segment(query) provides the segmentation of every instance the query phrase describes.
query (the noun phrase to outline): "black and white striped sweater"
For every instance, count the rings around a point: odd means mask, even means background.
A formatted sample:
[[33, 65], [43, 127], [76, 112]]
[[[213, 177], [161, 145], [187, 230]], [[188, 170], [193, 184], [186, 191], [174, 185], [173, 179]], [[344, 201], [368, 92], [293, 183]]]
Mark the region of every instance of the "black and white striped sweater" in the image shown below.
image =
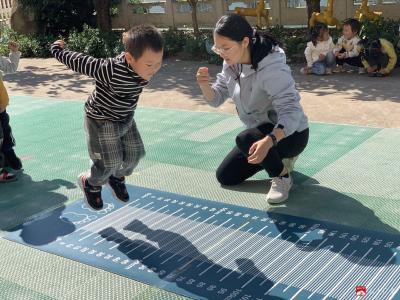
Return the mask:
[[137, 106], [138, 98], [144, 87], [148, 82], [135, 73], [126, 61], [124, 52], [114, 58], [101, 59], [92, 57], [84, 54], [63, 49], [56, 43], [51, 46], [51, 52], [54, 57], [69, 68], [77, 72], [91, 77], [95, 79], [95, 89], [89, 97], [85, 105], [85, 110], [88, 117], [101, 120], [122, 121], [133, 116], [133, 112]]

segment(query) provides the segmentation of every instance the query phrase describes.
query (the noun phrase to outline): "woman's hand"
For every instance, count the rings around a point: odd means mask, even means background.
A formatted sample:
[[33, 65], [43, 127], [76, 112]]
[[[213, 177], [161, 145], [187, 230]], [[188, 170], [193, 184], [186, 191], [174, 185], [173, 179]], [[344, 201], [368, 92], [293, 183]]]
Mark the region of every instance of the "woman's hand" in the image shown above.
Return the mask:
[[200, 67], [197, 72], [196, 75], [197, 82], [200, 87], [203, 86], [209, 86], [210, 77], [209, 75], [208, 68], [206, 67]]
[[340, 53], [336, 56], [340, 59], [345, 59], [346, 57], [345, 58], [345, 53]]
[[248, 162], [251, 164], [259, 164], [264, 160], [272, 146], [272, 142], [270, 138], [266, 137], [256, 142], [250, 147], [249, 152]]

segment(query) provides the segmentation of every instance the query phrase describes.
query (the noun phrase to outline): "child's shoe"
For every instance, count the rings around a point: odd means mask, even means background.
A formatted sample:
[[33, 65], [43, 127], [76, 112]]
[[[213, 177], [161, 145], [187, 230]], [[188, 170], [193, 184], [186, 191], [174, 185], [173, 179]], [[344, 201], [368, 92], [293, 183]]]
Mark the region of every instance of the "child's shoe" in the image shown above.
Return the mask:
[[9, 167], [15, 170], [19, 170], [22, 169], [22, 163], [20, 159], [21, 158], [18, 158], [13, 149], [4, 153], [5, 162], [5, 166], [8, 167]]
[[101, 195], [101, 187], [99, 187], [93, 186], [88, 183], [87, 177], [85, 173], [83, 173], [78, 176], [78, 184], [84, 193], [84, 199], [88, 206], [95, 210], [101, 210], [103, 207], [103, 203]]
[[365, 74], [366, 72], [365, 68], [361, 67], [358, 69], [358, 74]]
[[108, 183], [112, 190], [115, 197], [119, 200], [125, 203], [129, 201], [129, 196], [125, 183], [125, 177], [119, 178], [113, 177], [115, 176], [110, 176]]
[[7, 170], [3, 169], [1, 170], [0, 171], [0, 183], [6, 183], [16, 181], [17, 179], [16, 175], [8, 172]]
[[325, 74], [328, 75], [332, 75], [332, 69], [330, 68], [326, 68]]
[[336, 73], [344, 73], [345, 71], [344, 67], [342, 65], [338, 65], [333, 72]]
[[311, 74], [311, 69], [304, 67], [303, 66], [300, 70], [300, 73], [304, 75]]

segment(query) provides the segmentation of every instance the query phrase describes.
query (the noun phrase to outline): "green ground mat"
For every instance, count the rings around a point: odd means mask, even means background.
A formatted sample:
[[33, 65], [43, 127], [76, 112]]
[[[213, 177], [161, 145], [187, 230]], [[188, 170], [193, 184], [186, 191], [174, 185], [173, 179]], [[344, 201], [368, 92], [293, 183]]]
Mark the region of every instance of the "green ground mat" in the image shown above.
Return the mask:
[[[228, 114], [196, 112], [155, 108], [138, 108], [135, 117], [148, 153], [128, 181], [132, 184], [195, 197], [203, 198], [260, 209], [395, 234], [399, 234], [400, 224], [399, 212], [400, 188], [397, 182], [400, 171], [398, 148], [400, 130], [314, 123], [310, 126], [310, 143], [295, 165], [295, 182], [289, 202], [276, 206], [269, 206], [265, 201], [265, 195], [269, 187], [266, 174], [261, 172], [245, 183], [229, 189], [221, 188], [213, 175], [219, 163], [233, 146], [235, 135], [243, 129], [236, 117]], [[19, 174], [18, 182], [0, 186], [0, 229], [5, 230], [18, 224], [32, 215], [61, 206], [80, 198], [81, 194], [76, 185], [76, 175], [90, 166], [84, 139], [82, 101], [59, 101], [21, 96], [14, 96], [9, 111], [17, 145], [16, 151], [23, 158], [24, 172]], [[0, 286], [7, 295], [31, 295], [32, 299], [73, 299], [74, 291], [67, 287], [74, 280], [81, 279], [80, 289], [87, 292], [87, 299], [109, 299], [95, 288], [107, 284], [109, 288], [107, 292], [134, 288], [137, 292], [124, 294], [129, 300], [139, 296], [145, 299], [174, 299], [175, 295], [74, 262], [1, 240], [0, 252], [15, 250], [13, 263], [0, 271]], [[44, 272], [48, 261], [54, 261], [55, 266], [46, 278], [34, 284], [23, 278], [26, 274], [14, 266], [27, 265], [33, 260], [39, 264], [37, 270]], [[19, 252], [24, 253], [26, 261], [21, 260]], [[63, 263], [71, 268], [63, 268]]]

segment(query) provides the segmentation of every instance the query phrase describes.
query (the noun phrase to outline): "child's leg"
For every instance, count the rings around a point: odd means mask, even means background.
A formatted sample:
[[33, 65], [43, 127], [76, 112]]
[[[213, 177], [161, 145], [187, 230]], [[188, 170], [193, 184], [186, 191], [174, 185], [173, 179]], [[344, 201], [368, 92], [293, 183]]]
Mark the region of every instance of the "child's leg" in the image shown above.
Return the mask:
[[[338, 66], [343, 66], [343, 65], [345, 61], [344, 59], [339, 59], [341, 58], [336, 57], [336, 62]], [[337, 53], [343, 53], [347, 51], [343, 48]]]
[[119, 133], [118, 122], [104, 121], [95, 120], [87, 117], [85, 117], [85, 127], [88, 150], [92, 163], [90, 173], [87, 177], [88, 183], [92, 186], [99, 187], [105, 184], [111, 175], [115, 173], [121, 166], [122, 162], [122, 148]]
[[131, 125], [127, 124], [129, 126], [127, 131], [125, 135], [121, 138], [122, 144], [123, 160], [122, 167], [115, 172], [115, 177], [119, 178], [131, 175], [133, 171], [139, 163], [140, 159], [145, 156], [145, 151], [143, 142], [139, 132], [136, 125], [135, 120], [132, 121]]
[[[5, 166], [5, 158], [1, 150], [0, 151], [0, 183], [5, 183], [15, 181], [17, 178], [14, 174], [10, 173], [5, 169], [2, 168]], [[0, 149], [1, 149], [3, 141], [3, 130], [0, 121]]]
[[324, 63], [320, 61], [314, 63], [311, 69], [312, 73], [318, 75], [324, 75], [326, 71], [326, 67]]
[[387, 64], [388, 66], [389, 60], [389, 56], [386, 54], [382, 53], [377, 60], [377, 69], [378, 71], [382, 69], [386, 68]]
[[326, 66], [326, 73], [331, 73], [331, 69], [335, 67], [336, 65], [336, 59], [335, 55], [331, 52], [328, 52], [326, 56], [324, 61]]
[[9, 123], [10, 119], [8, 114], [5, 109], [1, 114], [0, 112], [1, 123], [3, 130], [3, 139], [2, 151], [5, 152], [11, 151], [15, 145], [15, 140], [12, 134], [12, 130], [10, 125]]
[[345, 59], [344, 62], [348, 64], [349, 65], [357, 67], [363, 67], [362, 60], [361, 62], [361, 57], [360, 55], [356, 57], [350, 57]]
[[1, 148], [6, 160], [6, 164], [10, 167], [16, 170], [22, 169], [22, 165], [21, 161], [16, 155], [13, 149], [13, 148], [16, 144], [15, 145], [15, 140], [13, 136], [12, 131], [10, 124], [10, 118], [6, 110], [0, 113], [1, 124], [3, 129], [3, 144]]
[[0, 172], [5, 165], [5, 159], [3, 154], [1, 150], [2, 149], [3, 141], [3, 131], [2, 126], [0, 121]]

